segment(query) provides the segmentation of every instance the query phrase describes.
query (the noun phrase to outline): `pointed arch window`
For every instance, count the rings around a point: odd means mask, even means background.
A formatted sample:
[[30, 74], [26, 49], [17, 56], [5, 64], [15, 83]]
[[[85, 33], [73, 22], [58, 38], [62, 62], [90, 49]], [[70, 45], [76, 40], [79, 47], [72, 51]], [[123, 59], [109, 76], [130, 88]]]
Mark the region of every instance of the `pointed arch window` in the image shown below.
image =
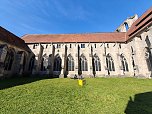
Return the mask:
[[124, 24], [127, 32], [129, 29], [128, 23], [125, 22]]
[[115, 71], [114, 62], [110, 54], [107, 54], [106, 59], [107, 69], [110, 71]]
[[88, 65], [86, 57], [83, 55], [81, 55], [80, 60], [80, 64], [81, 68], [80, 66], [81, 70], [82, 71], [88, 71]]
[[101, 65], [99, 57], [95, 54], [94, 57], [94, 65], [95, 69], [94, 67], [95, 71], [101, 71]]
[[74, 60], [72, 56], [71, 57], [71, 53], [68, 57], [68, 71], [74, 71]]
[[48, 57], [46, 53], [42, 56], [41, 65], [41, 71], [45, 71], [50, 68], [48, 68], [49, 64], [49, 55]]
[[29, 67], [29, 71], [32, 71], [34, 67], [35, 57], [34, 55], [30, 60]]
[[126, 59], [122, 53], [120, 56], [122, 67], [123, 71], [129, 71], [128, 64]]
[[4, 63], [4, 69], [7, 70], [11, 70], [13, 64], [14, 58], [14, 54], [12, 50], [10, 50], [9, 52], [8, 50]]
[[54, 71], [61, 71], [61, 61], [62, 63], [60, 56], [58, 55], [56, 55], [54, 61]]

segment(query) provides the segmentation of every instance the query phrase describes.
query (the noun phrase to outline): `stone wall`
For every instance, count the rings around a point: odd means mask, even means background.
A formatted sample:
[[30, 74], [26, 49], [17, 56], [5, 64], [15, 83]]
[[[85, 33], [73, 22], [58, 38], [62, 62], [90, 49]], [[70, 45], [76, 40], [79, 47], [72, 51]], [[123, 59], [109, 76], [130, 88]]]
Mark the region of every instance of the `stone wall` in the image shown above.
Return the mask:
[[11, 77], [11, 76], [24, 75], [32, 73], [28, 70], [28, 69], [30, 57], [33, 54], [31, 53], [30, 53], [22, 49], [12, 45], [8, 43], [6, 43], [2, 41], [0, 41], [0, 78]]
[[[151, 76], [151, 69], [149, 72], [147, 64], [147, 60], [145, 57], [146, 49], [149, 48], [151, 52], [152, 32], [151, 26], [148, 30], [143, 31], [133, 38], [127, 42], [123, 43], [117, 43], [119, 42], [111, 43], [106, 42], [82, 43], [84, 42], [78, 43], [52, 43], [50, 42], [46, 43], [32, 44], [28, 44], [29, 47], [35, 55], [35, 66], [33, 70], [33, 74], [47, 74], [52, 76], [59, 75], [59, 77], [73, 77], [75, 74], [78, 75], [80, 71], [79, 66], [80, 68], [80, 58], [82, 55], [86, 57], [87, 63], [87, 71], [81, 71], [82, 75], [86, 77], [111, 77], [115, 76], [124, 77], [143, 77], [150, 78]], [[61, 70], [59, 71], [54, 71], [54, 65], [55, 57], [57, 56], [61, 58]], [[114, 64], [114, 71], [110, 71], [107, 65], [107, 63], [106, 58], [108, 54], [112, 57]], [[101, 71], [95, 71], [94, 68], [94, 64], [93, 57], [95, 56], [99, 57], [100, 62], [101, 66]], [[74, 70], [72, 71], [68, 71], [67, 66], [68, 68], [68, 59], [67, 59], [70, 54], [74, 60]], [[122, 55], [124, 57], [127, 63], [128, 67], [128, 71], [124, 71], [121, 59]], [[43, 72], [42, 67], [42, 59], [46, 59], [44, 65], [45, 69]], [[146, 38], [148, 38], [150, 44], [147, 44]], [[80, 46], [85, 44], [85, 47]]]

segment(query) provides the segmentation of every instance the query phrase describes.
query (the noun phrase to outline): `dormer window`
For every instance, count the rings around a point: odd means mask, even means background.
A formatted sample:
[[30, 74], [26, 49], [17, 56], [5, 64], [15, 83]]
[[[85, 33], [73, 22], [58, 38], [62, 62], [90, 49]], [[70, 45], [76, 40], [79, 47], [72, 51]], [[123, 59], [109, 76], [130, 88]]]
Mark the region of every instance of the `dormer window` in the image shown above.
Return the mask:
[[95, 49], [96, 48], [96, 44], [94, 44]]
[[33, 48], [34, 49], [36, 49], [36, 45], [34, 43]]
[[70, 48], [72, 48], [72, 44], [70, 44]]
[[81, 48], [85, 48], [85, 44], [81, 44]]
[[61, 44], [57, 44], [57, 48], [61, 48]]
[[121, 44], [119, 44], [119, 48], [121, 49]]

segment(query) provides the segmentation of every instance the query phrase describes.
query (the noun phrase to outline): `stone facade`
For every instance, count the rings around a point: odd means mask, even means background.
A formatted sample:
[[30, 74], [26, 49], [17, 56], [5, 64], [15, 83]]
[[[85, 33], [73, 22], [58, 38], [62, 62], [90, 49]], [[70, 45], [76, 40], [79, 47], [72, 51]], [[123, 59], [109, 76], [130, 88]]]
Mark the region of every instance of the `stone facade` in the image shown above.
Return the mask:
[[[79, 34], [45, 35], [26, 35], [22, 37], [22, 38], [28, 46], [30, 51], [25, 50], [20, 48], [20, 46], [17, 47], [7, 44], [3, 42], [0, 42], [1, 46], [1, 70], [0, 75], [9, 74], [18, 74], [31, 73], [34, 75], [47, 75], [51, 77], [58, 77], [62, 78], [67, 77], [73, 77], [81, 74], [85, 77], [135, 77], [152, 78], [152, 49], [151, 45], [152, 41], [152, 19], [151, 21], [152, 13], [152, 8], [148, 9], [139, 19], [137, 15], [131, 17], [127, 19], [117, 28], [115, 32], [111, 33], [101, 33]], [[7, 71], [3, 66], [6, 60], [6, 54], [10, 48], [10, 47], [14, 48], [8, 53], [14, 53], [14, 60], [11, 67], [11, 70]]]
[[[152, 31], [151, 26], [148, 31], [142, 33], [140, 37], [139, 36], [134, 38], [130, 41], [126, 43], [105, 43], [101, 42], [91, 43], [59, 43], [40, 43], [28, 44], [29, 47], [35, 55], [35, 69], [33, 70], [33, 74], [49, 74], [60, 75], [60, 77], [72, 77], [80, 72], [85, 76], [92, 77], [97, 76], [95, 77], [120, 76], [141, 76], [149, 78], [151, 77], [151, 70], [148, 70], [147, 58], [148, 59], [149, 59], [151, 52], [149, 52], [151, 44], [148, 47], [148, 43], [151, 43]], [[78, 67], [81, 65], [80, 60], [83, 55], [86, 59], [87, 65], [87, 70], [82, 71], [82, 69]], [[54, 65], [56, 57], [60, 58], [61, 62], [60, 67], [62, 68], [58, 71], [54, 71]], [[106, 67], [108, 67], [107, 60], [106, 59], [108, 55], [110, 55], [114, 64], [114, 71]], [[74, 66], [73, 71], [69, 71], [68, 68], [68, 57], [71, 56], [74, 62]], [[95, 69], [95, 65], [101, 65], [101, 70], [97, 71]], [[96, 62], [100, 62], [99, 63], [95, 63], [96, 58], [100, 59]], [[149, 62], [151, 66], [151, 61], [149, 61]], [[125, 67], [129, 67], [125, 69], [124, 70]], [[42, 68], [45, 67], [44, 69]]]
[[0, 28], [0, 78], [5, 78], [13, 76], [22, 75], [31, 74], [31, 71], [29, 70], [30, 58], [34, 55], [25, 43], [25, 42], [16, 36], [5, 29], [1, 27]]

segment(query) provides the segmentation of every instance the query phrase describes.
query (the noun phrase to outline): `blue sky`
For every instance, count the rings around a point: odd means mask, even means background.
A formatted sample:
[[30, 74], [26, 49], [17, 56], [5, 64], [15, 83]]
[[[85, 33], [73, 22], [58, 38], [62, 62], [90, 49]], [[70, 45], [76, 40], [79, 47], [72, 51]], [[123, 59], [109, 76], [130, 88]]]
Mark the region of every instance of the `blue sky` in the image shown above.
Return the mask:
[[47, 34], [70, 33], [78, 33], [99, 32], [113, 32], [126, 18], [135, 14], [137, 14], [140, 16], [149, 8], [152, 6], [152, 0], [0, 0], [0, 26], [1, 26], [14, 33], [15, 35], [20, 36], [27, 34]]

